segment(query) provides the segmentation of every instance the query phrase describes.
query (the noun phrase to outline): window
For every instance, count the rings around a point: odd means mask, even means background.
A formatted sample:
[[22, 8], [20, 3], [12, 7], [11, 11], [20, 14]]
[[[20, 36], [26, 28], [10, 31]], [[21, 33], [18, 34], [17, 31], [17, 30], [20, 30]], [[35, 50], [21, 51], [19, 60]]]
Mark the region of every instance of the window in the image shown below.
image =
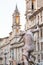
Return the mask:
[[16, 16], [16, 23], [18, 26], [19, 22], [19, 16]]
[[36, 0], [32, 0], [32, 10], [34, 10], [34, 1]]
[[42, 27], [41, 29], [41, 39], [42, 37]]
[[34, 8], [34, 4], [33, 0], [32, 1], [32, 11]]
[[34, 5], [32, 1], [32, 11], [34, 9]]
[[39, 14], [38, 16], [38, 25], [39, 23]]
[[14, 58], [14, 49], [12, 49], [11, 52], [12, 56], [11, 56], [13, 60]]
[[16, 27], [16, 33], [20, 32], [19, 31], [18, 27], [17, 29]]
[[40, 62], [40, 55], [38, 55], [38, 62]]
[[43, 52], [43, 42], [41, 42], [41, 49]]
[[40, 14], [41, 20], [42, 23], [42, 11]]
[[43, 52], [41, 55], [41, 59], [43, 60]]

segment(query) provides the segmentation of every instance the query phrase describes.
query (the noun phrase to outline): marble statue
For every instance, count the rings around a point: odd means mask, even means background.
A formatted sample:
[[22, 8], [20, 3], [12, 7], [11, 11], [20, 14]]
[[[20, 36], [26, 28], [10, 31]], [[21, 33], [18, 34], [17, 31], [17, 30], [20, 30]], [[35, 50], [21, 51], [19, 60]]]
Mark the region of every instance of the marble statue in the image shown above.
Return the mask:
[[24, 63], [24, 65], [30, 65], [29, 61], [30, 62], [34, 64], [34, 59], [33, 61], [34, 57], [31, 53], [34, 51], [34, 44], [33, 33], [32, 34], [31, 30], [27, 30], [29, 31], [26, 31], [25, 36], [24, 34], [23, 39], [25, 46], [24, 44], [23, 50], [22, 59]]

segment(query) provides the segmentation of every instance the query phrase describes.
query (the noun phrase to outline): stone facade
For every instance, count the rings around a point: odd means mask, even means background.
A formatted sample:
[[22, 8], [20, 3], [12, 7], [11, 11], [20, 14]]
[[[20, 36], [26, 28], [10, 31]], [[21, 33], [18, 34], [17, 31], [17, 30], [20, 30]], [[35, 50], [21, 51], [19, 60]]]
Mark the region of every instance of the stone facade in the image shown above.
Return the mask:
[[[25, 28], [27, 31], [28, 29], [32, 29], [33, 30], [33, 34], [34, 34], [34, 45], [35, 45], [35, 48], [34, 48], [34, 55], [36, 56], [36, 61], [35, 61], [36, 63], [43, 63], [43, 1], [40, 0], [26, 0], [26, 5], [27, 7], [26, 7], [26, 28]], [[31, 2], [33, 1], [33, 4], [36, 3], [36, 5], [33, 6]], [[35, 9], [34, 8], [32, 9], [32, 7], [37, 7]], [[28, 7], [28, 5], [30, 6]], [[36, 31], [34, 31], [36, 29]], [[31, 5], [30, 5], [31, 4]], [[37, 30], [38, 29], [38, 30]], [[43, 65], [43, 64], [42, 65]]]
[[[10, 45], [8, 41], [8, 39], [9, 37], [5, 37], [5, 38], [0, 39], [0, 61], [1, 61], [1, 64], [0, 65], [2, 64], [2, 65], [9, 64], [9, 60], [8, 60], [10, 56]], [[3, 58], [1, 59], [1, 58]], [[6, 61], [6, 62], [5, 62]], [[7, 62], [7, 63], [6, 63]]]
[[[12, 65], [14, 62], [15, 64], [16, 65], [16, 63], [18, 63], [17, 64], [21, 62], [22, 56], [22, 48], [24, 45], [23, 41], [20, 41], [21, 35], [18, 34], [24, 33], [20, 30], [20, 25], [21, 27], [20, 22], [20, 14], [18, 10], [17, 5], [16, 8], [12, 16], [13, 18], [12, 28], [12, 32], [9, 33], [9, 37], [1, 38], [0, 39], [0, 65], [6, 65], [6, 64], [8, 65]], [[40, 0], [26, 0], [26, 15], [25, 13], [26, 19], [26, 25], [25, 30], [31, 29], [34, 30], [32, 29], [37, 29], [38, 27], [38, 30], [37, 31], [33, 31], [34, 35], [34, 40], [35, 44], [34, 42], [35, 49], [34, 47], [34, 53], [33, 54], [35, 55], [36, 59], [36, 63], [39, 63], [37, 62], [42, 63], [43, 61], [43, 0], [42, 1]], [[15, 62], [15, 61], [16, 61], [16, 62]]]
[[16, 65], [17, 62], [17, 64], [21, 62], [22, 56], [22, 48], [24, 45], [24, 43], [20, 41], [19, 41], [21, 37], [21, 35], [18, 35], [22, 33], [21, 29], [20, 31], [20, 25], [21, 27], [20, 22], [20, 14], [18, 10], [17, 5], [16, 8], [12, 16], [13, 18], [12, 28], [12, 32], [9, 33], [9, 37], [1, 38], [0, 39], [0, 65], [7, 65], [5, 64], [10, 65], [11, 65], [15, 63], [15, 65]]
[[[36, 56], [36, 60], [37, 62], [43, 62], [43, 15], [42, 12], [43, 12], [43, 7], [37, 10], [34, 14], [36, 14], [35, 16], [32, 15], [32, 18], [30, 17], [30, 20], [31, 20], [31, 25], [30, 26], [31, 29], [33, 27], [33, 30], [35, 28], [36, 29], [36, 26], [38, 26], [39, 29], [38, 31], [34, 32], [34, 40], [35, 42], [34, 45], [35, 45], [35, 52], [34, 52]], [[41, 11], [39, 12], [39, 11]], [[37, 12], [38, 12], [38, 13]], [[36, 13], [37, 13], [37, 14]]]

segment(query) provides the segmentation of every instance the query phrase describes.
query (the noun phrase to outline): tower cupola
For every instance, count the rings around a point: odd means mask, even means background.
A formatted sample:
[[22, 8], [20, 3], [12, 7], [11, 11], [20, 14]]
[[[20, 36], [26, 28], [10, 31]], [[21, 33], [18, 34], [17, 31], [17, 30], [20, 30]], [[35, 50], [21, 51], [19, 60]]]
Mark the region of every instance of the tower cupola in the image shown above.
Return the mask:
[[13, 22], [12, 27], [13, 31], [18, 32], [20, 28], [20, 15], [19, 11], [17, 7], [17, 4], [16, 7], [12, 16], [13, 16]]

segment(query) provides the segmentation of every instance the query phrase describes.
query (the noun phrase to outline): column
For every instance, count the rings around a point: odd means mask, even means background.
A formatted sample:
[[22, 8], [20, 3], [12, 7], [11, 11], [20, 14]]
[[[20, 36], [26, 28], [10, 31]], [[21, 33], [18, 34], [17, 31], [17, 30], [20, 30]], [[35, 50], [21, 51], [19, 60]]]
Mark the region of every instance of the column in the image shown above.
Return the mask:
[[17, 48], [16, 55], [16, 60], [17, 64], [20, 63], [20, 50], [21, 52], [20, 48], [21, 47]]
[[41, 41], [40, 43], [41, 35], [41, 29], [39, 29], [39, 39], [40, 49], [41, 51]]
[[42, 27], [42, 39], [43, 37], [43, 25]]
[[[41, 29], [39, 29], [39, 43], [40, 47], [39, 45], [40, 49], [39, 51], [41, 52], [41, 41], [40, 43], [41, 35]], [[40, 55], [40, 62], [41, 60], [41, 53]]]
[[43, 21], [43, 9], [42, 11], [42, 23]]
[[38, 43], [37, 39], [38, 41], [38, 33], [36, 33], [36, 47], [36, 51], [38, 51], [38, 44], [37, 43]]
[[17, 56], [16, 52], [17, 54], [16, 49], [16, 48], [14, 48], [14, 60], [16, 60]]
[[22, 46], [20, 49], [20, 62], [22, 59]]

